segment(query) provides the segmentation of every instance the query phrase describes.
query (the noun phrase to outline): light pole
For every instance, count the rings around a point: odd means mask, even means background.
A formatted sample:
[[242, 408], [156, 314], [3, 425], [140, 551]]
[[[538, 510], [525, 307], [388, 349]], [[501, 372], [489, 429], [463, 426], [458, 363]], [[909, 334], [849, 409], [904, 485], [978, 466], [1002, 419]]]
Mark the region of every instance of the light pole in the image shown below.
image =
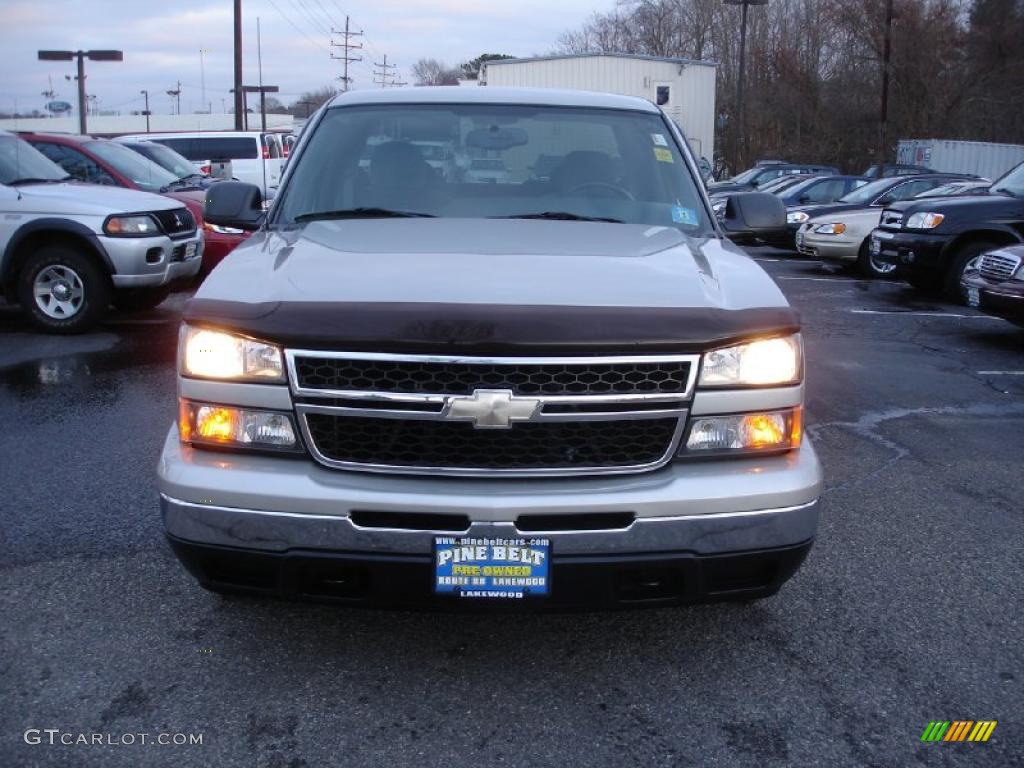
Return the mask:
[[745, 72], [745, 55], [748, 9], [750, 5], [764, 6], [768, 4], [768, 0], [723, 0], [725, 4], [742, 6], [741, 27], [741, 37], [739, 55], [736, 103], [733, 136], [733, 172], [738, 171], [741, 158], [741, 140], [746, 144], [743, 103]]
[[39, 50], [38, 59], [42, 61], [70, 61], [77, 58], [77, 77], [78, 93], [79, 127], [80, 133], [84, 135], [87, 131], [86, 102], [84, 61], [85, 57], [92, 61], [123, 61], [123, 52], [119, 50], [71, 51]]
[[149, 107], [149, 94], [148, 90], [141, 90], [140, 93], [144, 95], [145, 101], [145, 108], [143, 112], [146, 118], [146, 133], [150, 133], [150, 117], [151, 113]]

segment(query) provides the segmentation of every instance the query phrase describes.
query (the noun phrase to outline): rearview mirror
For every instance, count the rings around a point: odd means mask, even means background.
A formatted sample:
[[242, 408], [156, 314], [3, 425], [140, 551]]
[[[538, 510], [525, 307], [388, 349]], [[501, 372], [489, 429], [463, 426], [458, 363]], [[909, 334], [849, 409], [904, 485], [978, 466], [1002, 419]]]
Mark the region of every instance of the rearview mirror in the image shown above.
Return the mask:
[[234, 181], [222, 181], [212, 185], [207, 189], [203, 215], [206, 222], [220, 226], [253, 231], [259, 229], [263, 222], [264, 214], [262, 207], [263, 198], [259, 187], [249, 183]]
[[787, 232], [786, 209], [781, 199], [769, 193], [750, 192], [733, 194], [728, 199], [724, 215], [721, 220], [722, 227], [729, 239], [738, 244], [754, 244], [760, 238], [772, 238], [783, 235]]
[[528, 141], [528, 137], [524, 129], [516, 127], [501, 127], [496, 124], [486, 128], [471, 130], [467, 135], [465, 142], [467, 146], [487, 150], [503, 150], [526, 145]]

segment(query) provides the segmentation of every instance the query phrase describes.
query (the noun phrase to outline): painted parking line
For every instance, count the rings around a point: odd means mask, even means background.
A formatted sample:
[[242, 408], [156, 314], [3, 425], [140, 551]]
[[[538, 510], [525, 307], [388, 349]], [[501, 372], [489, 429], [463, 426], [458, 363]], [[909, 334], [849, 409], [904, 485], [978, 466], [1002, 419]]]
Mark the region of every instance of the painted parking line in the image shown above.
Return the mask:
[[1005, 322], [1002, 318], [981, 314], [974, 315], [970, 314], [963, 314], [940, 312], [914, 311], [853, 309], [846, 311], [856, 314], [879, 315], [891, 315], [950, 318], [990, 320]]
[[850, 284], [861, 281], [854, 278], [841, 278], [819, 277], [787, 276], [776, 276], [775, 279], [780, 280], [793, 280], [810, 281], [833, 282], [837, 282]]
[[990, 375], [1013, 376], [1024, 376], [1024, 371], [977, 371], [976, 374], [979, 375]]

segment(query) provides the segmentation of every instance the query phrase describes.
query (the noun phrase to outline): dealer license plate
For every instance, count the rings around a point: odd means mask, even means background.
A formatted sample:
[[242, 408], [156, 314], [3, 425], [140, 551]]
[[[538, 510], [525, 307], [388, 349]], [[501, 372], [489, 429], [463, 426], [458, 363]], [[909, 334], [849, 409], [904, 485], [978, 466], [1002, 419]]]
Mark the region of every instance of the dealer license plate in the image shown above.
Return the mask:
[[439, 536], [434, 539], [435, 592], [469, 599], [474, 598], [520, 599], [528, 597], [544, 597], [550, 593], [550, 569], [551, 541], [543, 538], [527, 539], [512, 538], [450, 537]]
[[881, 242], [877, 236], [872, 236], [870, 242], [869, 248], [871, 255], [876, 256], [880, 254], [881, 248]]
[[795, 242], [798, 249], [803, 247], [805, 238], [804, 233], [801, 231], [796, 234]]
[[194, 242], [187, 244], [185, 250], [185, 259], [187, 260], [192, 258], [196, 255], [198, 248], [198, 243]]
[[966, 294], [967, 304], [972, 307], [976, 308], [980, 306], [980, 293], [978, 288], [974, 287], [966, 287]]

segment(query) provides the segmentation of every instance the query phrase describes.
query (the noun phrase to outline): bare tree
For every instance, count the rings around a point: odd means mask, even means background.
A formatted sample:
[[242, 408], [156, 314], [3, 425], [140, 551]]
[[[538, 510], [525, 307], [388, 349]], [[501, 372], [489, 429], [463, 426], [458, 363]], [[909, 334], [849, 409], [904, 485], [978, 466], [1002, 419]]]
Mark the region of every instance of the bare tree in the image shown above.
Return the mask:
[[417, 61], [412, 68], [412, 73], [418, 86], [457, 85], [460, 74], [459, 68], [451, 68], [439, 60], [430, 58], [424, 58]]

